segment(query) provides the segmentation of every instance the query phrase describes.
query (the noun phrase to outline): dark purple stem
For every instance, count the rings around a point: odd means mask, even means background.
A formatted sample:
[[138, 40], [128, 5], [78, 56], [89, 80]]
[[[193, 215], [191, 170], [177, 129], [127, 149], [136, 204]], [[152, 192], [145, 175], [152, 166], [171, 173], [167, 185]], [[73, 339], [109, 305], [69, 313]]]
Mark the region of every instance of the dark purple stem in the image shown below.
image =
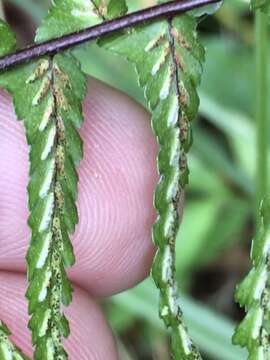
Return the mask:
[[39, 44], [31, 46], [27, 48], [1, 58], [0, 59], [0, 70], [4, 70], [11, 67], [11, 66], [18, 65], [33, 59], [45, 55], [51, 55], [63, 50], [70, 48], [88, 41], [94, 40], [101, 37], [133, 26], [143, 22], [166, 17], [170, 17], [174, 15], [184, 13], [193, 9], [198, 8], [203, 6], [220, 2], [222, 0], [179, 0], [151, 7], [120, 17], [86, 29], [79, 32], [69, 34], [62, 37]]

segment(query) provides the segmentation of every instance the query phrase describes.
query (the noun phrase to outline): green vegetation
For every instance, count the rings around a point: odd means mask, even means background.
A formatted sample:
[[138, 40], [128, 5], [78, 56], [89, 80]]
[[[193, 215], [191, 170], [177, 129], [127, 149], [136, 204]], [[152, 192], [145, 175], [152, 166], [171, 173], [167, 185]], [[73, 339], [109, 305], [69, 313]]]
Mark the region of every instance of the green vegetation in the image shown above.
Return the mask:
[[[268, 46], [269, 38], [266, 29], [266, 15], [257, 9], [256, 23], [251, 15], [247, 2], [242, 0], [226, 0], [224, 5], [212, 18], [208, 18], [200, 23], [202, 41], [207, 49], [203, 76], [199, 92], [201, 103], [199, 110], [201, 118], [193, 123], [195, 142], [188, 157], [189, 161], [190, 178], [186, 196], [186, 207], [182, 226], [178, 235], [176, 265], [178, 284], [183, 294], [181, 305], [191, 336], [202, 351], [205, 359], [222, 360], [243, 360], [247, 358], [247, 353], [239, 347], [232, 345], [230, 339], [234, 332], [235, 324], [243, 318], [243, 314], [234, 303], [234, 287], [250, 269], [249, 256], [250, 241], [255, 231], [256, 215], [258, 205], [269, 187], [268, 167], [269, 149], [267, 124], [270, 120], [267, 97], [267, 85], [270, 81], [266, 60], [270, 58]], [[152, 359], [154, 353], [157, 359], [169, 359], [168, 340], [157, 312], [157, 290], [149, 279], [137, 287], [104, 302], [104, 307], [120, 343], [123, 354], [121, 359]], [[100, 79], [122, 90], [146, 107], [146, 103], [137, 84], [136, 76], [130, 64], [116, 56], [107, 54], [106, 50], [92, 44], [88, 44], [72, 52], [82, 64], [84, 72]], [[49, 3], [43, 0], [37, 1], [33, 5], [31, 0], [5, 0], [7, 4], [14, 4], [26, 13], [38, 24], [45, 14]], [[153, 1], [129, 0], [131, 10], [149, 6]], [[267, 1], [256, 1], [253, 5], [268, 6]], [[253, 306], [252, 300], [247, 303], [242, 305]], [[236, 341], [244, 346], [244, 341]]]

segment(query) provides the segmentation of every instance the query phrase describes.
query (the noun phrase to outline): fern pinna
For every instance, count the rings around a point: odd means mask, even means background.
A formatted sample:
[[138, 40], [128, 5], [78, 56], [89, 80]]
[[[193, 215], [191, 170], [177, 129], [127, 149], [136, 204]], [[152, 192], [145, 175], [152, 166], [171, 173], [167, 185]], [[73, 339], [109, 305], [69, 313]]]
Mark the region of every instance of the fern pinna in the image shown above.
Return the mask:
[[[0, 360], [28, 360], [28, 358], [22, 354], [22, 352], [15, 346], [13, 344], [9, 339], [9, 337], [11, 334], [5, 323], [0, 320]], [[15, 50], [16, 46], [16, 39], [13, 33], [8, 26], [4, 21], [0, 20], [0, 56], [3, 56]]]
[[29, 300], [29, 313], [32, 317], [28, 325], [32, 331], [32, 339], [35, 346], [35, 359], [66, 359], [67, 355], [61, 343], [62, 336], [69, 336], [69, 326], [62, 310], [62, 304], [67, 305], [71, 302], [72, 294], [72, 289], [65, 273], [65, 267], [73, 265], [74, 257], [69, 235], [73, 233], [78, 220], [76, 205], [78, 179], [75, 168], [82, 157], [82, 143], [76, 129], [80, 127], [82, 122], [82, 110], [81, 105], [85, 92], [85, 78], [72, 55], [65, 53], [48, 58], [44, 58], [5, 73], [1, 76], [0, 83], [5, 88], [13, 95], [14, 104], [17, 116], [24, 122], [28, 144], [30, 145], [30, 180], [28, 188], [30, 216], [29, 225], [32, 231], [31, 243], [27, 254], [29, 287], [26, 295]]
[[175, 274], [175, 243], [180, 221], [179, 205], [183, 190], [188, 181], [188, 169], [186, 155], [192, 143], [192, 134], [189, 122], [197, 115], [199, 101], [196, 88], [199, 83], [202, 71], [202, 63], [204, 59], [204, 49], [197, 39], [196, 28], [196, 20], [191, 16], [182, 16], [137, 28], [119, 38], [109, 40], [103, 45], [112, 51], [123, 56], [135, 65], [140, 85], [143, 89], [152, 114], [152, 126], [160, 146], [158, 158], [158, 170], [161, 177], [155, 193], [154, 205], [158, 212], [158, 218], [153, 228], [153, 240], [158, 249], [152, 268], [152, 274], [156, 284], [160, 291], [160, 315], [166, 325], [172, 329], [172, 351], [175, 359], [201, 359], [199, 352], [192, 342], [183, 323], [181, 310], [178, 303]]
[[[68, 355], [62, 345], [62, 337], [69, 335], [69, 326], [62, 309], [62, 304], [68, 305], [72, 298], [72, 288], [65, 272], [65, 268], [74, 264], [74, 256], [69, 236], [73, 233], [78, 220], [76, 205], [78, 179], [75, 167], [82, 159], [82, 143], [77, 131], [82, 123], [82, 103], [85, 93], [85, 79], [76, 60], [69, 51], [51, 56], [45, 56], [40, 59], [5, 72], [0, 77], [0, 85], [12, 94], [17, 117], [24, 122], [28, 144], [30, 145], [30, 181], [28, 186], [30, 215], [29, 220], [32, 236], [27, 256], [29, 286], [26, 295], [29, 301], [30, 327], [35, 348], [34, 359], [67, 359]], [[198, 40], [196, 31], [197, 19], [191, 14], [142, 25], [98, 42], [100, 46], [122, 56], [135, 65], [137, 73], [152, 115], [152, 125], [159, 144], [158, 167], [160, 178], [155, 194], [154, 204], [159, 216], [153, 228], [153, 238], [157, 251], [152, 269], [153, 278], [160, 292], [160, 315], [172, 334], [172, 353], [174, 358], [184, 360], [201, 359], [200, 353], [191, 340], [184, 324], [177, 297], [177, 284], [175, 276], [175, 243], [180, 221], [179, 205], [188, 177], [187, 154], [192, 143], [190, 122], [197, 116], [199, 101], [196, 89], [200, 81], [204, 56], [204, 49]], [[40, 42], [91, 26], [124, 14], [128, 11], [125, 0], [54, 0], [47, 16], [37, 31], [36, 41]], [[7, 330], [3, 326], [4, 346], [11, 346], [6, 338]]]

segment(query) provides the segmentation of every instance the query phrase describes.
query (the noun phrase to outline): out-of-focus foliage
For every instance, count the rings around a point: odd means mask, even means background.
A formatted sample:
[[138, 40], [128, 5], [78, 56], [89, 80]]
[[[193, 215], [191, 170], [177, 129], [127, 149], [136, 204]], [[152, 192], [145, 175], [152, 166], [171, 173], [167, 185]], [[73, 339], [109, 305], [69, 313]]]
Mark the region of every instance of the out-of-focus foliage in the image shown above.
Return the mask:
[[[233, 303], [234, 286], [249, 268], [247, 239], [252, 239], [253, 229], [252, 220], [253, 216], [255, 164], [254, 83], [253, 31], [248, 2], [243, 0], [227, 0], [213, 19], [208, 18], [200, 24], [202, 38], [206, 48], [206, 64], [200, 91], [201, 104], [200, 109], [201, 118], [194, 122], [194, 145], [189, 159], [190, 167], [190, 183], [186, 196], [186, 207], [182, 227], [179, 233], [177, 248], [177, 268], [179, 284], [186, 293], [182, 306], [193, 337], [208, 359], [221, 360], [240, 360], [246, 357], [240, 348], [231, 346], [229, 339], [234, 330], [234, 322], [242, 317]], [[129, 360], [169, 359], [167, 343], [161, 322], [156, 314], [156, 291], [151, 281], [148, 280], [140, 286], [105, 302], [105, 308], [123, 349], [121, 359]], [[107, 53], [93, 45], [86, 45], [75, 51], [75, 55], [83, 62], [84, 71], [126, 92], [140, 103], [145, 105], [132, 68], [118, 57], [108, 57]], [[48, 0], [5, 0], [6, 3], [15, 3], [27, 13], [38, 23], [40, 18], [44, 15], [48, 4]], [[155, 4], [155, 0], [129, 0], [130, 11]]]
[[251, 0], [251, 4], [253, 9], [255, 10], [258, 9], [262, 9], [264, 11], [268, 11], [270, 6], [270, 1], [268, 0]]

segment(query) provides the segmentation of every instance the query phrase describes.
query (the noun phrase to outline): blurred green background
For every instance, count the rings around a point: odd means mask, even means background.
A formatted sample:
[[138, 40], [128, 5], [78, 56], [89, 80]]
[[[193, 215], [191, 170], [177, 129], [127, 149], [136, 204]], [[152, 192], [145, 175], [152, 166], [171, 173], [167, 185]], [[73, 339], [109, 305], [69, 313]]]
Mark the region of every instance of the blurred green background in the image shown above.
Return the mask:
[[[255, 162], [254, 85], [255, 81], [253, 20], [246, 0], [225, 0], [225, 4], [215, 16], [204, 20], [200, 23], [201, 37], [207, 49], [204, 75], [200, 91], [201, 102], [199, 119], [194, 122], [194, 145], [189, 158], [191, 172], [190, 183], [187, 192], [185, 213], [177, 244], [177, 276], [181, 292], [182, 306], [190, 332], [207, 359], [220, 360], [240, 360], [246, 358], [244, 351], [237, 347], [233, 347], [230, 340], [235, 324], [244, 315], [234, 303], [233, 294], [235, 286], [247, 271], [249, 267], [249, 249], [254, 230], [255, 205], [254, 194]], [[150, 278], [136, 288], [104, 301], [104, 307], [119, 344], [121, 360], [137, 359], [144, 360], [152, 359], [163, 360], [169, 359], [168, 340], [162, 324], [157, 315], [157, 293]], [[99, 49], [94, 45], [86, 45], [75, 51], [76, 56], [81, 60], [85, 72], [102, 80], [126, 92], [145, 106], [141, 90], [137, 86], [134, 70], [125, 62]], [[22, 44], [30, 42], [35, 27], [46, 12], [49, 0], [4, 0], [5, 16], [17, 31]], [[155, 0], [129, 0], [130, 11], [154, 4]]]

